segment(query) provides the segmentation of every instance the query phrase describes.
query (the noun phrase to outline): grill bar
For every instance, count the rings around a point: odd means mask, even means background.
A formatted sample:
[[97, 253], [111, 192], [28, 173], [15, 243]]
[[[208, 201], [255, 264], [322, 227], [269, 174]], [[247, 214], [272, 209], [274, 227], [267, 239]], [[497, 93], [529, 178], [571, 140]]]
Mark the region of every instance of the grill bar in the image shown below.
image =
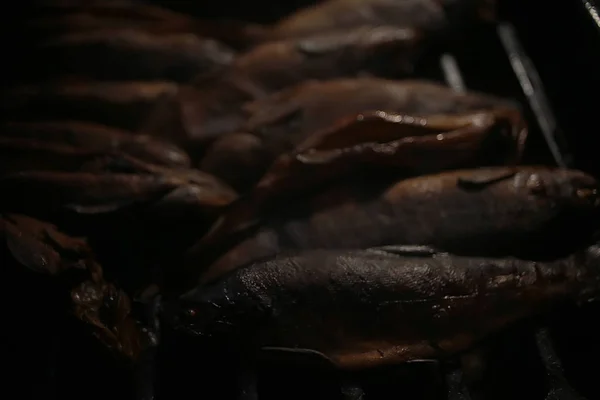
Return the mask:
[[545, 367], [548, 381], [550, 385], [550, 390], [545, 400], [587, 400], [574, 391], [564, 376], [564, 371], [560, 360], [555, 350], [548, 331], [546, 328], [541, 328], [536, 334], [536, 343], [541, 357]]
[[456, 369], [446, 375], [446, 382], [448, 389], [448, 400], [471, 400], [472, 398], [463, 382], [463, 374], [460, 369]]
[[457, 92], [462, 93], [466, 92], [466, 86], [455, 57], [450, 54], [446, 53], [441, 56], [440, 61], [440, 65], [444, 75], [446, 82], [453, 90]]
[[[514, 73], [532, 109], [549, 148], [558, 166], [565, 168], [573, 165], [573, 159], [566, 147], [564, 139], [560, 132], [542, 85], [541, 80], [533, 64], [520, 44], [514, 29], [510, 24], [504, 23], [497, 26], [497, 33], [508, 57]], [[547, 328], [543, 327], [535, 332], [535, 341], [538, 352], [544, 365], [549, 386], [549, 390], [545, 400], [588, 400], [576, 393], [565, 378], [562, 364], [556, 352]], [[463, 75], [453, 54], [445, 53], [440, 56], [440, 66], [445, 80], [449, 87], [458, 92], [464, 93], [467, 89]], [[459, 368], [446, 374], [447, 400], [472, 400], [468, 389], [464, 383], [462, 370]]]
[[600, 11], [596, 1], [594, 0], [583, 0], [583, 2], [584, 6], [594, 22], [600, 31]]
[[573, 158], [566, 146], [566, 142], [562, 134], [559, 129], [545, 92], [540, 78], [533, 64], [523, 49], [517, 37], [514, 27], [507, 23], [502, 23], [497, 27], [497, 32], [501, 42], [509, 58], [510, 63], [517, 78], [535, 116], [548, 146], [557, 165], [564, 168], [572, 166], [573, 162]]

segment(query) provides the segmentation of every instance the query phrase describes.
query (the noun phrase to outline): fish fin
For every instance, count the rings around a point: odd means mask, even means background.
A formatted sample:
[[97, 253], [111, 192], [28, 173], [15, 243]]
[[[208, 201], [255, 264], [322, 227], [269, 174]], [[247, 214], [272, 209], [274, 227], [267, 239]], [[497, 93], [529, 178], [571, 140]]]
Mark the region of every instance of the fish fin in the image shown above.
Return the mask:
[[373, 247], [366, 250], [370, 251], [381, 252], [393, 254], [401, 256], [407, 256], [430, 257], [440, 252], [440, 251], [430, 246], [422, 245], [390, 245], [386, 246]]
[[267, 358], [268, 360], [289, 362], [293, 362], [296, 364], [307, 364], [314, 368], [316, 366], [321, 366], [328, 369], [335, 367], [335, 363], [328, 357], [324, 354], [315, 350], [310, 349], [298, 348], [272, 347], [261, 347], [261, 357]]
[[501, 170], [489, 169], [485, 169], [477, 172], [474, 176], [468, 177], [459, 177], [457, 180], [457, 186], [466, 190], [480, 190], [485, 188], [490, 185], [509, 179], [515, 176], [517, 172], [514, 170], [499, 169]]

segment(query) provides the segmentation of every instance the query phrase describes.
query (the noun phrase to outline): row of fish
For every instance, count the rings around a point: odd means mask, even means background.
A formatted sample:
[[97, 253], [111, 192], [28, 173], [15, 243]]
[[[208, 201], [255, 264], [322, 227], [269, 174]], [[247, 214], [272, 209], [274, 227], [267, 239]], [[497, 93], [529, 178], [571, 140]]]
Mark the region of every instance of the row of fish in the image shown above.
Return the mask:
[[[138, 361], [160, 344], [159, 323], [203, 343], [233, 350], [238, 357], [251, 359], [259, 352], [319, 354], [338, 368], [353, 370], [422, 359], [445, 359], [470, 348], [514, 322], [566, 301], [586, 302], [600, 293], [599, 181], [581, 171], [520, 164], [529, 129], [517, 102], [481, 93], [459, 93], [439, 83], [416, 79], [420, 61], [450, 34], [476, 19], [490, 19], [490, 1], [368, 0], [328, 0], [299, 11], [271, 25], [206, 21], [153, 6], [132, 2], [42, 2], [25, 25], [30, 38], [28, 62], [45, 66], [2, 94], [0, 138], [0, 210], [2, 214], [3, 258], [10, 270], [50, 276], [42, 295], [61, 298], [69, 292], [68, 310], [125, 363]], [[133, 302], [142, 304], [150, 318], [134, 312]], [[145, 381], [141, 396], [151, 396], [152, 384]]]

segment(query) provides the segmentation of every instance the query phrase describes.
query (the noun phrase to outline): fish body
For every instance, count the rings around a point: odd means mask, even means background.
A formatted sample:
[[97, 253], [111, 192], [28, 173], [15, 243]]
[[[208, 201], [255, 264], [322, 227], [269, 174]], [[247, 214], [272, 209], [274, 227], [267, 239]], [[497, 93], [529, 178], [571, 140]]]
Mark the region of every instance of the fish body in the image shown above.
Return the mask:
[[[272, 256], [282, 251], [323, 248], [334, 249], [348, 249], [390, 245], [425, 245], [459, 254], [494, 256], [509, 255], [532, 259], [545, 259], [564, 256], [589, 239], [597, 225], [600, 207], [598, 182], [592, 177], [580, 171], [543, 167], [501, 167], [460, 170], [402, 180], [381, 189], [380, 185], [343, 185], [287, 206], [286, 211], [267, 214], [259, 228], [244, 239], [240, 240], [226, 251], [209, 267], [201, 268], [201, 281], [206, 282], [219, 277], [226, 272], [259, 258]], [[190, 256], [191, 264], [198, 268], [199, 260], [208, 261], [207, 253], [191, 251]]]
[[[208, 148], [200, 164], [201, 169], [219, 176], [228, 174], [219, 167], [225, 160], [241, 170], [254, 171], [255, 177], [265, 173], [264, 166], [282, 154], [291, 151], [315, 134], [326, 131], [333, 131], [342, 120], [363, 114], [380, 111], [412, 118], [422, 118], [426, 123], [428, 117], [439, 115], [446, 117], [448, 127], [458, 124], [451, 117], [472, 113], [493, 113], [506, 110], [512, 115], [520, 115], [519, 107], [506, 100], [478, 93], [459, 94], [445, 86], [432, 82], [413, 80], [397, 81], [378, 78], [356, 78], [306, 82], [290, 87], [265, 98], [244, 105], [244, 122], [237, 130], [256, 137], [262, 148], [262, 162], [254, 164], [240, 162], [244, 157], [244, 151], [257, 151], [254, 143], [251, 150], [242, 146], [231, 152], [222, 142], [231, 140], [224, 134]], [[378, 124], [367, 121], [355, 123], [365, 142], [369, 142], [369, 132], [374, 131], [373, 136], [377, 137]], [[399, 132], [403, 130], [403, 124], [397, 124]], [[358, 129], [344, 129], [355, 133]]]
[[96, 123], [128, 130], [137, 130], [142, 122], [158, 101], [167, 97], [175, 95], [178, 91], [178, 85], [172, 82], [138, 82], [134, 81], [122, 82], [86, 82], [75, 81], [71, 82], [26, 85], [12, 88], [3, 93], [2, 100], [0, 104], [0, 114], [15, 121], [32, 121], [65, 119]]
[[123, 130], [97, 124], [74, 121], [43, 121], [39, 122], [8, 122], [0, 125], [0, 147], [7, 147], [7, 158], [24, 158], [25, 164], [32, 163], [35, 159], [31, 157], [19, 157], [20, 151], [27, 151], [31, 148], [40, 148], [41, 153], [52, 153], [55, 146], [63, 146], [86, 152], [122, 152], [147, 162], [169, 166], [186, 167], [190, 165], [189, 156], [175, 145], [146, 135], [139, 135]]
[[267, 94], [307, 80], [320, 80], [367, 74], [398, 77], [408, 75], [412, 70], [421, 36], [417, 30], [383, 26], [377, 27], [365, 26], [353, 30], [316, 35], [305, 38], [267, 42], [250, 50], [236, 58], [228, 73], [242, 76], [260, 86]]
[[279, 21], [273, 28], [273, 36], [278, 37], [299, 37], [330, 30], [348, 29], [366, 25], [377, 26], [385, 25], [407, 27], [415, 27], [434, 29], [444, 26], [446, 17], [443, 8], [438, 1], [432, 0], [332, 0], [302, 9]]
[[303, 349], [320, 352], [341, 369], [359, 369], [420, 359], [438, 359], [454, 355], [523, 317], [534, 315], [556, 302], [597, 295], [600, 281], [598, 254], [594, 251], [556, 261], [544, 263], [507, 258], [500, 259], [464, 257], [422, 249], [345, 251], [317, 250], [283, 255], [242, 268], [212, 284], [190, 291], [165, 308], [165, 319], [188, 334], [222, 340], [231, 345], [239, 340], [245, 352], [273, 348]]
[[67, 34], [46, 40], [36, 46], [36, 56], [40, 62], [51, 57], [58, 61], [40, 72], [46, 77], [65, 76], [112, 81], [117, 80], [160, 80], [180, 82], [186, 82], [198, 75], [222, 68], [233, 60], [234, 54], [232, 50], [214, 40], [201, 38], [189, 33], [171, 34], [152, 34], [131, 29], [111, 30], [104, 29], [88, 32]]
[[221, 135], [234, 132], [242, 126], [245, 116], [241, 109], [245, 103], [260, 99], [289, 86], [299, 84], [306, 80], [320, 80], [369, 74], [378, 76], [405, 77], [411, 73], [421, 48], [421, 36], [416, 30], [391, 27], [362, 27], [346, 32], [336, 32], [297, 39], [271, 41], [257, 46], [241, 54], [228, 66], [209, 74], [201, 75], [188, 87], [182, 89], [180, 95], [158, 106], [157, 112], [150, 116], [143, 129], [157, 135], [172, 136], [195, 147], [205, 148], [210, 142]]
[[[188, 222], [197, 218], [203, 220], [234, 200], [237, 196], [233, 190], [212, 176], [197, 170], [168, 168], [150, 164], [122, 155], [109, 155], [89, 159], [78, 171], [27, 171], [9, 174], [0, 179], [0, 186], [5, 194], [1, 200], [3, 208], [39, 215], [67, 212], [83, 215], [104, 215], [124, 210], [141, 212], [148, 220], [170, 222], [183, 218]], [[44, 202], [39, 202], [40, 197], [44, 198]]]

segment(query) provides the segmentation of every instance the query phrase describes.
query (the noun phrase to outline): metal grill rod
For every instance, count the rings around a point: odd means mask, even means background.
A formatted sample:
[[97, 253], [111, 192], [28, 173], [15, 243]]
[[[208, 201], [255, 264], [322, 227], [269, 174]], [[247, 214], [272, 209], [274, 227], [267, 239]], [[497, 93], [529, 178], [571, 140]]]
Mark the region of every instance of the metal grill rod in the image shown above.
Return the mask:
[[456, 60], [451, 54], [446, 53], [441, 56], [440, 61], [440, 65], [444, 75], [447, 84], [455, 91], [459, 93], [466, 93], [466, 86]]
[[564, 375], [564, 371], [560, 360], [554, 348], [548, 331], [545, 327], [536, 331], [536, 344], [543, 363], [546, 369], [546, 373], [550, 386], [550, 390], [545, 400], [585, 400], [581, 395], [577, 394], [567, 381]]
[[597, 26], [600, 31], [600, 12], [599, 8], [596, 4], [596, 1], [592, 0], [583, 0], [583, 2], [584, 6]]
[[573, 162], [573, 158], [566, 146], [565, 140], [560, 132], [552, 110], [546, 95], [540, 78], [535, 68], [523, 49], [518, 39], [513, 26], [507, 23], [503, 23], [498, 26], [497, 31], [501, 42], [509, 58], [510, 63], [516, 76], [536, 118], [554, 159], [556, 163], [559, 167], [566, 168], [572, 166]]

